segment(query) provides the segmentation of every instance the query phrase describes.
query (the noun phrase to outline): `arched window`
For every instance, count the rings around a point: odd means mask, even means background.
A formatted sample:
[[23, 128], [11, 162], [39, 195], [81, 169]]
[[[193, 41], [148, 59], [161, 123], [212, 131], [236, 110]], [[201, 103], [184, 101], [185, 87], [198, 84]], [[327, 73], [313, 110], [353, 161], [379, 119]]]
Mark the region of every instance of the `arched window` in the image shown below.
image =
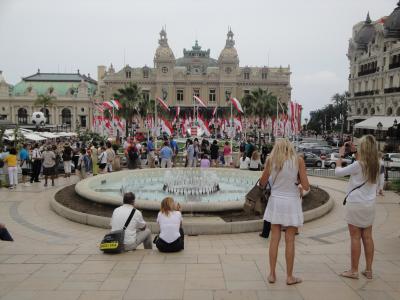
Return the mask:
[[364, 108], [363, 113], [363, 115], [367, 115], [368, 113], [368, 109], [366, 108]]
[[18, 124], [27, 124], [27, 116], [28, 118], [27, 110], [24, 108], [19, 108], [18, 111]]
[[375, 113], [375, 109], [373, 108], [371, 108], [370, 113], [372, 115], [376, 114]]
[[400, 116], [400, 107], [398, 107], [396, 111], [396, 116]]
[[357, 115], [361, 115], [361, 109], [359, 107], [357, 110]]
[[71, 125], [71, 113], [70, 109], [66, 108], [65, 107], [62, 111], [61, 115], [62, 119], [62, 124], [66, 124]]
[[49, 110], [46, 108], [41, 108], [40, 111], [43, 112], [46, 119], [46, 124], [50, 124], [50, 117]]
[[390, 106], [388, 109], [387, 107], [387, 115], [390, 116], [393, 114], [393, 110]]

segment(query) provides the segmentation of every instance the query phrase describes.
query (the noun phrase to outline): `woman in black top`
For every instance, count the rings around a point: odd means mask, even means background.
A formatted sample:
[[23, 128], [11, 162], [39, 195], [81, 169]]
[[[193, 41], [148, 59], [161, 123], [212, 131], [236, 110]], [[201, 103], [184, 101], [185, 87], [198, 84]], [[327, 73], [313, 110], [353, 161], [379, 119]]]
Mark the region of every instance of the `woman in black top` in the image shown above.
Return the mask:
[[219, 152], [219, 148], [217, 140], [214, 140], [211, 146], [210, 147], [211, 164], [213, 167], [217, 167], [218, 165]]

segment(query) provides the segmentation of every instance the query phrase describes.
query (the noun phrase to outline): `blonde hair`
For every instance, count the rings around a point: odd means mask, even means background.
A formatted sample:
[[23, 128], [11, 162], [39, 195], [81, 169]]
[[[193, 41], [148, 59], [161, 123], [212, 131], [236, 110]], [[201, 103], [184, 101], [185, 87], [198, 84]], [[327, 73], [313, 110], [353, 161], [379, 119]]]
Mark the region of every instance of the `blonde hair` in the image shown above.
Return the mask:
[[256, 161], [257, 160], [260, 158], [260, 155], [258, 151], [256, 150], [254, 151], [253, 151], [251, 159]]
[[161, 212], [167, 216], [169, 216], [169, 213], [172, 211], [174, 211], [174, 199], [171, 197], [167, 197], [163, 199], [161, 203]]
[[358, 151], [359, 156], [358, 160], [362, 168], [363, 175], [367, 180], [370, 184], [375, 184], [379, 175], [380, 168], [380, 164], [379, 162], [377, 144], [374, 136], [370, 135], [366, 135], [361, 138], [359, 142]]
[[297, 166], [298, 158], [298, 157], [294, 148], [293, 144], [286, 138], [283, 138], [276, 141], [274, 146], [268, 159], [270, 171], [272, 171], [272, 166], [274, 166], [276, 171], [280, 171], [283, 167], [284, 163], [288, 160], [293, 161]]

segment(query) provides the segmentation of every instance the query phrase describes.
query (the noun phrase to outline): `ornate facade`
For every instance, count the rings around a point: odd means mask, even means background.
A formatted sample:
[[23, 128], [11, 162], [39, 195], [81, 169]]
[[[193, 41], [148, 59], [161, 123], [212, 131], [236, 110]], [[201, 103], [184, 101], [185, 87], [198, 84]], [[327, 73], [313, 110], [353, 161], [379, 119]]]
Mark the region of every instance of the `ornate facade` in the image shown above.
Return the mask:
[[400, 116], [400, 1], [397, 6], [390, 16], [381, 18], [376, 21], [372, 21], [368, 13], [366, 21], [356, 24], [353, 28], [353, 33], [349, 43], [348, 58], [350, 62], [349, 89], [350, 96], [349, 101], [349, 126], [372, 116]]
[[[88, 76], [79, 73], [79, 72], [71, 74], [67, 73], [41, 73], [40, 70], [34, 75], [22, 78], [22, 81], [14, 86], [7, 84], [0, 70], [0, 119], [24, 126], [32, 125], [31, 120], [32, 113], [36, 111], [43, 111], [47, 119], [47, 127], [63, 125], [74, 130], [78, 125], [84, 128], [91, 128], [93, 115], [93, 99], [97, 91], [97, 82]], [[34, 104], [39, 95], [50, 95], [54, 97], [53, 103], [50, 107], [42, 108]]]
[[267, 89], [280, 98], [281, 103], [287, 103], [291, 97], [290, 74], [290, 68], [250, 67], [240, 67], [238, 54], [235, 48], [234, 33], [229, 29], [225, 46], [217, 59], [212, 58], [209, 50], [203, 50], [197, 40], [191, 50], [183, 49], [183, 57], [176, 58], [168, 43], [166, 30], [162, 29], [160, 33], [159, 45], [155, 52], [153, 69], [147, 66], [141, 67], [131, 67], [127, 65], [116, 73], [112, 64], [108, 69], [104, 66], [98, 66], [98, 83], [99, 95], [105, 100], [111, 99], [116, 91], [129, 82], [136, 83], [142, 89], [144, 97], [152, 99], [162, 96], [162, 90], [168, 91], [167, 102], [169, 106], [193, 107], [193, 95], [198, 95], [210, 107], [227, 107], [231, 105], [226, 100], [226, 92], [239, 99], [252, 90], [258, 88]]

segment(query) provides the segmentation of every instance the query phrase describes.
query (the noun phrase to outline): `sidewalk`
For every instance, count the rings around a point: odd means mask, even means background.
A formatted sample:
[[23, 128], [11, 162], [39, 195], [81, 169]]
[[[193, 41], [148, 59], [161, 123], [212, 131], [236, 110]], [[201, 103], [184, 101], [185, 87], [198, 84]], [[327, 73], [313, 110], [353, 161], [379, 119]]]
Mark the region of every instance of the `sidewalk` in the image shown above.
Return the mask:
[[[285, 286], [284, 238], [279, 252], [278, 280], [274, 285], [266, 282], [268, 263], [268, 241], [261, 239], [256, 233], [210, 236], [186, 236], [184, 252], [172, 254], [162, 254], [155, 250], [140, 249], [119, 255], [103, 255], [98, 249], [98, 243], [107, 230], [74, 223], [59, 216], [49, 209], [49, 201], [58, 189], [67, 184], [73, 183], [76, 177], [70, 179], [59, 178], [55, 188], [44, 188], [42, 183], [28, 187], [20, 186], [14, 191], [0, 188], [0, 222], [5, 223], [15, 239], [14, 243], [0, 242], [0, 295], [1, 299], [175, 299], [378, 299], [400, 299], [400, 196], [387, 191], [384, 198], [378, 198], [374, 235], [376, 248], [374, 265], [375, 279], [370, 281], [363, 278], [355, 281], [337, 276], [349, 266], [349, 238], [343, 216], [342, 203], [346, 182], [333, 179], [310, 177], [311, 182], [327, 190], [335, 202], [335, 206], [329, 215], [305, 225], [297, 239], [296, 249], [295, 272], [304, 282], [296, 286]], [[364, 267], [362, 256], [360, 270]]]

